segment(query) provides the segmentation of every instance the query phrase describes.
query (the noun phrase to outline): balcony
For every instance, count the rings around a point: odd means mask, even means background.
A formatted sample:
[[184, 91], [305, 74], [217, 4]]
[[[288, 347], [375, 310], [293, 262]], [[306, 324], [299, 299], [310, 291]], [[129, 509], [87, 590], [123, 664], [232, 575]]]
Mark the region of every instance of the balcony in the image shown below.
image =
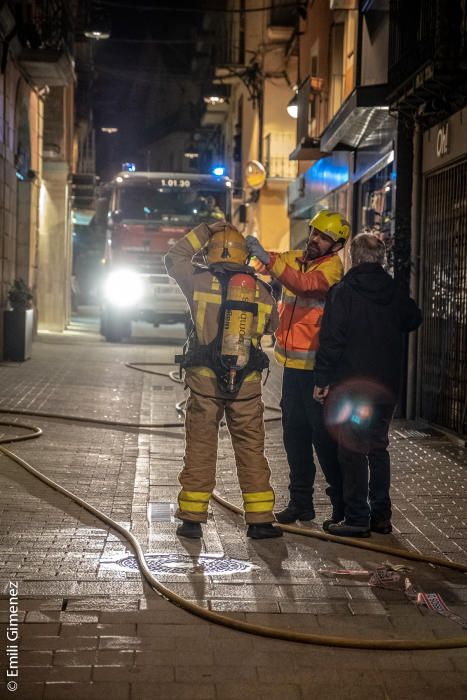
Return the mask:
[[324, 90], [324, 79], [320, 77], [311, 75], [304, 79], [298, 88], [297, 97], [298, 114], [297, 121], [297, 138], [293, 148], [290, 153], [289, 158], [291, 161], [300, 160], [305, 160], [309, 161], [318, 159], [325, 155], [321, 150], [318, 135], [322, 118]]
[[65, 86], [74, 80], [74, 63], [71, 56], [73, 39], [71, 22], [65, 3], [61, 0], [50, 0], [41, 7], [37, 4], [27, 4], [23, 9], [23, 14], [18, 20], [18, 37], [22, 48], [19, 53], [18, 60], [23, 70], [31, 81], [38, 87], [49, 86]]
[[270, 132], [265, 137], [263, 143], [263, 158], [268, 180], [291, 179], [296, 178], [297, 165], [289, 160], [289, 154], [291, 149], [295, 144], [295, 137], [293, 132]]
[[416, 3], [407, 3], [402, 0], [391, 0], [390, 17], [391, 24], [389, 54], [389, 81], [391, 88], [390, 102], [394, 106], [416, 107], [434, 95], [446, 95], [446, 89], [456, 89], [460, 81], [467, 78], [467, 0], [421, 0]]

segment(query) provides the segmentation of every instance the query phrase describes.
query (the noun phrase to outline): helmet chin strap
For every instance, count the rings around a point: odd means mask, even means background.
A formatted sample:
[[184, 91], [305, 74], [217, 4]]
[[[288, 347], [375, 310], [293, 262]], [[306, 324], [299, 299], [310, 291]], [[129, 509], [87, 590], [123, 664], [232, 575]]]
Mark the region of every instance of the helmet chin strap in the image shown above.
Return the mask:
[[226, 235], [226, 231], [224, 227], [224, 244], [223, 251], [221, 257], [223, 259], [229, 258], [231, 256], [230, 255], [227, 244]]

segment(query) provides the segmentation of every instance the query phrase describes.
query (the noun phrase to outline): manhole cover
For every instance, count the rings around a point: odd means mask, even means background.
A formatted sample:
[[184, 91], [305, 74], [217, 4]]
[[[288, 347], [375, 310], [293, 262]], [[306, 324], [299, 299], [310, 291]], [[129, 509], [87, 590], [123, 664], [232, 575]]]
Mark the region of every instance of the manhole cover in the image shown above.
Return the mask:
[[[146, 555], [145, 559], [149, 569], [153, 573], [182, 574], [198, 574], [206, 576], [213, 575], [231, 575], [231, 574], [251, 571], [255, 566], [249, 562], [234, 559], [227, 557], [220, 557], [212, 555], [203, 555], [195, 556], [176, 554], [165, 554], [163, 555]], [[115, 565], [127, 570], [138, 570], [137, 558], [129, 556], [114, 562]]]

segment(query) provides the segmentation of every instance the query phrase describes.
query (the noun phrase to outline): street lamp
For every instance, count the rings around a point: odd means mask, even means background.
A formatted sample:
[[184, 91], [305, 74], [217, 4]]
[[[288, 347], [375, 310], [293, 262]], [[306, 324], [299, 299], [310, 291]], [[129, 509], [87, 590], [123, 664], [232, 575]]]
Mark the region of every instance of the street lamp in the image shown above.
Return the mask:
[[297, 94], [295, 94], [289, 102], [287, 106], [287, 111], [290, 117], [294, 119], [298, 119], [298, 101]]
[[106, 19], [103, 9], [97, 2], [96, 4], [91, 6], [87, 23], [83, 33], [87, 38], [97, 40], [104, 40], [110, 38], [111, 34], [109, 23]]

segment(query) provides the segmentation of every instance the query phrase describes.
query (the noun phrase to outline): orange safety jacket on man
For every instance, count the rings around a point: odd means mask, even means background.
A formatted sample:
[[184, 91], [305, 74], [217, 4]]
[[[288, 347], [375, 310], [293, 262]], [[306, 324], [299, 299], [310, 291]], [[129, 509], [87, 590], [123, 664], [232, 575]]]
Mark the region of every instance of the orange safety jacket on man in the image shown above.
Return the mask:
[[269, 253], [270, 261], [264, 268], [283, 285], [282, 297], [278, 305], [279, 319], [279, 326], [276, 332], [275, 356], [278, 362], [287, 368], [313, 370], [315, 365], [315, 359], [319, 346], [319, 334], [326, 294], [333, 285], [340, 281], [343, 275], [343, 265], [337, 252], [308, 261], [304, 261], [304, 250], [293, 250], [285, 253]]

